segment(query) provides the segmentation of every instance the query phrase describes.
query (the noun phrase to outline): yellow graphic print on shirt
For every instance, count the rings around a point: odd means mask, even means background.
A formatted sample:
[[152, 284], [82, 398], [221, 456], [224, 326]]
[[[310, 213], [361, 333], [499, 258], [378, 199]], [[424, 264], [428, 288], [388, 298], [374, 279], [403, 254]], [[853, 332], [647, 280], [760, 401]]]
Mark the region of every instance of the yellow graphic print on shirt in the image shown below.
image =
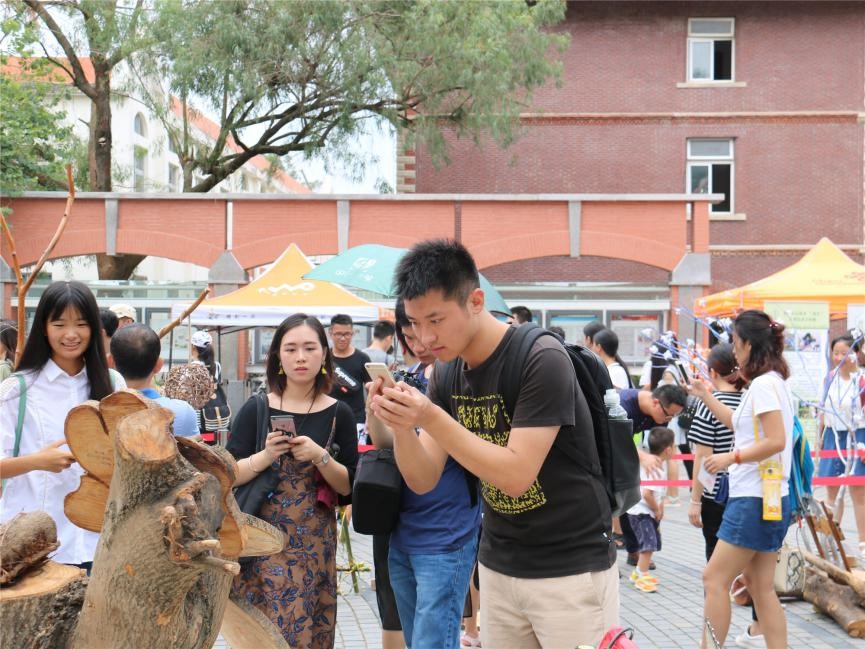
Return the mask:
[[[454, 411], [460, 424], [483, 439], [502, 447], [507, 446], [511, 425], [501, 394], [483, 396], [451, 395], [455, 403]], [[547, 501], [539, 483], [536, 479], [533, 484], [522, 496], [515, 498], [509, 496], [491, 484], [481, 481], [483, 498], [495, 512], [506, 515], [521, 514], [542, 507]]]

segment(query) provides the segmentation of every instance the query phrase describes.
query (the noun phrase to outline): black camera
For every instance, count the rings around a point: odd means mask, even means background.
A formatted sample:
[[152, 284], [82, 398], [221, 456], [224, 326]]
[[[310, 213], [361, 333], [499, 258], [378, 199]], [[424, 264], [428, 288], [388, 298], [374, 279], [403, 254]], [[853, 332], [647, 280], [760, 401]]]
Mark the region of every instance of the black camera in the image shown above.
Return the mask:
[[404, 382], [408, 385], [417, 389], [423, 392], [426, 390], [426, 385], [419, 377], [419, 375], [403, 370], [397, 370], [393, 372], [393, 377], [395, 382]]

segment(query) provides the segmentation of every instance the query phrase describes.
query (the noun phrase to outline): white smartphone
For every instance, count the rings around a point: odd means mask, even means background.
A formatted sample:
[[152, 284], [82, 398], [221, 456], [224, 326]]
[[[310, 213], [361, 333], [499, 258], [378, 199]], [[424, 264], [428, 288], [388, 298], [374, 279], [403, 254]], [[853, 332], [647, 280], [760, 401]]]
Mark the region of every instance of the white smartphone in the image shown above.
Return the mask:
[[391, 387], [395, 386], [395, 381], [386, 363], [374, 362], [365, 363], [366, 371], [373, 380], [380, 377], [385, 380], [383, 384], [386, 387]]

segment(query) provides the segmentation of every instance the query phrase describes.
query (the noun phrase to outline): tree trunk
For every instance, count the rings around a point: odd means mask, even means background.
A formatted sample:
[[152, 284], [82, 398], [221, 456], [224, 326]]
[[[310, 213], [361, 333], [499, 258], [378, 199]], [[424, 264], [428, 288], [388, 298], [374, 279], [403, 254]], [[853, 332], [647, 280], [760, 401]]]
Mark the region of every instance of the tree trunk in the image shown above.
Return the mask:
[[12, 586], [0, 589], [0, 628], [2, 632], [1, 646], [18, 649], [60, 649], [67, 648], [83, 603], [87, 579], [85, 571], [68, 565], [47, 561], [37, 568], [30, 570]]
[[[113, 190], [112, 177], [112, 136], [111, 123], [112, 115], [111, 102], [110, 70], [104, 69], [104, 63], [100, 57], [92, 57], [95, 73], [96, 96], [91, 103], [89, 154], [89, 174], [90, 186], [93, 191], [109, 192]], [[102, 253], [96, 254], [98, 275], [99, 279], [116, 279], [127, 280], [145, 257], [141, 255], [120, 255], [112, 256]]]
[[101, 252], [96, 255], [98, 275], [99, 279], [116, 279], [125, 280], [130, 278], [137, 267], [147, 256], [142, 255], [124, 254], [111, 256]]
[[179, 649], [209, 649], [216, 639], [233, 575], [239, 571], [239, 564], [221, 558], [217, 535], [224, 516], [220, 481], [214, 476], [200, 473], [181, 456], [168, 427], [172, 417], [164, 409], [153, 408], [131, 414], [120, 421], [115, 436], [115, 466], [105, 517], [82, 612], [72, 643], [73, 649], [127, 647], [173, 647]]
[[817, 609], [830, 616], [852, 637], [865, 637], [865, 609], [858, 605], [858, 599], [855, 592], [848, 586], [838, 584], [825, 574], [809, 566], [806, 570], [806, 577], [804, 589], [804, 599], [812, 603]]
[[[119, 391], [98, 402], [88, 401], [72, 410], [66, 420], [67, 443], [85, 472], [79, 489], [63, 502], [67, 515], [78, 524], [101, 533], [89, 584], [81, 571], [43, 560], [56, 545], [55, 523], [42, 512], [19, 516], [0, 528], [0, 572], [11, 580], [17, 574], [14, 586], [0, 589], [0, 626], [3, 630], [3, 646], [31, 649], [149, 649], [156, 646], [177, 649], [210, 649], [218, 634], [228, 600], [231, 578], [240, 571], [234, 559], [258, 543], [257, 555], [281, 551], [283, 537], [278, 530], [240, 512], [231, 491], [236, 475], [236, 462], [226, 451], [172, 436], [173, 413], [130, 391]], [[285, 648], [265, 618], [264, 629], [243, 631], [256, 642], [254, 649]], [[257, 617], [246, 615], [246, 623], [262, 623]]]

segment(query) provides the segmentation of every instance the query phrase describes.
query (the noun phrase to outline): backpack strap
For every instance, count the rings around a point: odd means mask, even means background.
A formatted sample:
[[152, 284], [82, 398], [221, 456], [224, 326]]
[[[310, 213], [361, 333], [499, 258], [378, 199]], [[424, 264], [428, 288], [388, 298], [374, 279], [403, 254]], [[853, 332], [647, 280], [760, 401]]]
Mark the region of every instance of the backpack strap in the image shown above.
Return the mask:
[[15, 432], [14, 448], [12, 457], [18, 457], [20, 453], [20, 445], [23, 428], [24, 418], [26, 410], [26, 395], [27, 387], [25, 378], [21, 373], [15, 373], [19, 384], [19, 399], [18, 414]]
[[509, 354], [509, 362], [505, 364], [500, 385], [504, 402], [509, 418], [513, 417], [514, 412], [518, 398], [522, 375], [530, 352], [536, 341], [545, 334], [554, 335], [534, 323], [525, 323], [515, 328], [510, 341], [511, 350]]
[[[442, 370], [439, 374], [435, 383], [435, 395], [438, 402], [443, 404], [448, 413], [454, 418], [454, 414], [450, 406], [455, 381], [461, 359], [457, 358], [446, 363], [436, 363], [437, 366], [442, 366]], [[469, 493], [471, 506], [473, 508], [478, 504], [478, 486], [479, 482], [476, 476], [463, 468], [463, 471]]]
[[[550, 335], [560, 340], [556, 335], [534, 323], [528, 322], [518, 326], [514, 332], [510, 343], [511, 351], [500, 380], [500, 388], [509, 419], [513, 417], [520, 390], [522, 375], [526, 365], [530, 351], [539, 338], [545, 335]], [[586, 460], [578, 455], [566, 443], [561, 443], [558, 433], [553, 443], [563, 454], [580, 467], [593, 473], [604, 472], [601, 466], [586, 466]], [[575, 376], [576, 386], [581, 387], [581, 381], [579, 376]], [[603, 451], [599, 447], [598, 454]]]
[[[12, 457], [18, 457], [20, 454], [20, 444], [23, 428], [24, 419], [26, 411], [26, 394], [27, 388], [26, 381], [23, 375], [19, 373], [14, 373], [8, 378], [16, 377], [19, 385], [19, 401], [17, 421], [15, 429], [15, 434], [13, 452]], [[1, 496], [9, 479], [3, 479], [0, 483], [0, 494]]]

